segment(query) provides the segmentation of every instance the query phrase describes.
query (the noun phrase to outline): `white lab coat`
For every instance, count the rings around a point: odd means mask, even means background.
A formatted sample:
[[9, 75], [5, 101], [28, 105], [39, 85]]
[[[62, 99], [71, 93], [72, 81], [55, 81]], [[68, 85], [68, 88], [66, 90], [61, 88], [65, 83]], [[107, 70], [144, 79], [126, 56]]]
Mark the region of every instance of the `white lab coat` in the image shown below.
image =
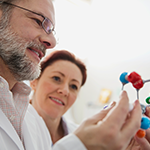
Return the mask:
[[[47, 128], [44, 121], [43, 120], [37, 113], [33, 108], [32, 108], [27, 111], [24, 122], [23, 121], [23, 126], [22, 130], [23, 134], [25, 149], [26, 150], [72, 150], [86, 150], [85, 146], [81, 143], [81, 142], [74, 134], [70, 134], [58, 142], [52, 147], [50, 146], [52, 145], [50, 136]], [[0, 111], [0, 150], [24, 150], [23, 144], [14, 128], [10, 122], [1, 110]], [[31, 105], [28, 107], [32, 107]]]
[[[0, 150], [24, 150], [23, 144], [14, 128], [10, 122], [2, 111], [0, 108], [0, 111], [0, 145]], [[28, 150], [50, 150], [51, 145], [49, 140], [48, 139], [42, 140], [41, 139], [41, 137], [38, 137], [39, 134], [39, 129], [37, 128], [36, 127], [34, 131], [38, 131], [35, 136], [35, 134], [32, 135], [32, 134], [28, 128], [27, 123], [25, 120], [23, 123], [23, 130], [22, 128], [24, 141], [25, 149]], [[43, 134], [46, 134], [47, 134], [47, 130], [45, 131], [46, 128], [44, 128], [40, 130], [41, 134], [40, 132], [41, 135], [42, 133], [44, 138], [45, 137], [47, 136]], [[42, 141], [38, 143], [34, 142], [39, 140], [40, 140]], [[34, 118], [32, 121], [34, 125], [35, 121]]]
[[17, 133], [12, 125], [5, 115], [0, 108], [0, 150], [24, 150], [24, 148], [20, 139]]

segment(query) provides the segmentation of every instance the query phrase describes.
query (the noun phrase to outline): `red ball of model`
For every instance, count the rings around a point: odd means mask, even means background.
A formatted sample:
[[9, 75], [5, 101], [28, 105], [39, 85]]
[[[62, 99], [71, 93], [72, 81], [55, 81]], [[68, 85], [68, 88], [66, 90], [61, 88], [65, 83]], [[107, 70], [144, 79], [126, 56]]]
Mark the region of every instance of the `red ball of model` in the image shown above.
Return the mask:
[[134, 88], [138, 89], [142, 88], [144, 84], [142, 79], [140, 75], [135, 72], [131, 72], [128, 76], [127, 79], [130, 83], [131, 82]]

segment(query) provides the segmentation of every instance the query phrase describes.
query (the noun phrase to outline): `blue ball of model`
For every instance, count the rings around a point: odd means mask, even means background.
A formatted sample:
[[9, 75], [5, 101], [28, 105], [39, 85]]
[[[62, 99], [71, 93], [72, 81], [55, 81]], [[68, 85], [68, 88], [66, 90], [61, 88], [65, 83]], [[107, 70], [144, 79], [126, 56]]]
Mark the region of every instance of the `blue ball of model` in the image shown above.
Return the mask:
[[147, 117], [143, 116], [141, 120], [141, 129], [148, 130], [146, 129], [150, 128], [150, 119]]

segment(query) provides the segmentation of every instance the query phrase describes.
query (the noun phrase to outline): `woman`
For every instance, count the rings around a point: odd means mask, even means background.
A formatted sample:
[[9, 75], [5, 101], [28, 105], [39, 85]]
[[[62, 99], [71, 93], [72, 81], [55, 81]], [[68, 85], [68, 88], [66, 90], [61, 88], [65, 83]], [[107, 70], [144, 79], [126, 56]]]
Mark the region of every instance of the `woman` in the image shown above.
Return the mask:
[[76, 99], [80, 90], [81, 86], [83, 86], [85, 82], [87, 77], [86, 68], [84, 64], [71, 53], [65, 50], [58, 50], [60, 51], [55, 51], [46, 57], [44, 61], [41, 62], [41, 72], [40, 77], [30, 82], [31, 87], [34, 92], [33, 95], [31, 102], [33, 107], [35, 108], [39, 115], [43, 118], [51, 136], [52, 141], [53, 145], [55, 143], [60, 139], [69, 133], [74, 131], [75, 130], [77, 126], [72, 123], [66, 122], [67, 121], [63, 118], [63, 114], [72, 106]]

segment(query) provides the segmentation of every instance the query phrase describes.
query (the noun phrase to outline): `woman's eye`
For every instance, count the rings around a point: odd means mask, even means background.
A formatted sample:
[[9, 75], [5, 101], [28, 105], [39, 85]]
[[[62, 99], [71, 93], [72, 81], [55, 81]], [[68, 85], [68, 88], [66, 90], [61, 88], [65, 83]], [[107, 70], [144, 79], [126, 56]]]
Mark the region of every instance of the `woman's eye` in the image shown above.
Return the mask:
[[79, 89], [78, 88], [76, 85], [71, 85], [71, 88], [75, 90]]
[[60, 81], [60, 78], [56, 76], [55, 76], [52, 78], [56, 81]]
[[38, 19], [34, 19], [39, 26], [42, 26], [42, 22]]

